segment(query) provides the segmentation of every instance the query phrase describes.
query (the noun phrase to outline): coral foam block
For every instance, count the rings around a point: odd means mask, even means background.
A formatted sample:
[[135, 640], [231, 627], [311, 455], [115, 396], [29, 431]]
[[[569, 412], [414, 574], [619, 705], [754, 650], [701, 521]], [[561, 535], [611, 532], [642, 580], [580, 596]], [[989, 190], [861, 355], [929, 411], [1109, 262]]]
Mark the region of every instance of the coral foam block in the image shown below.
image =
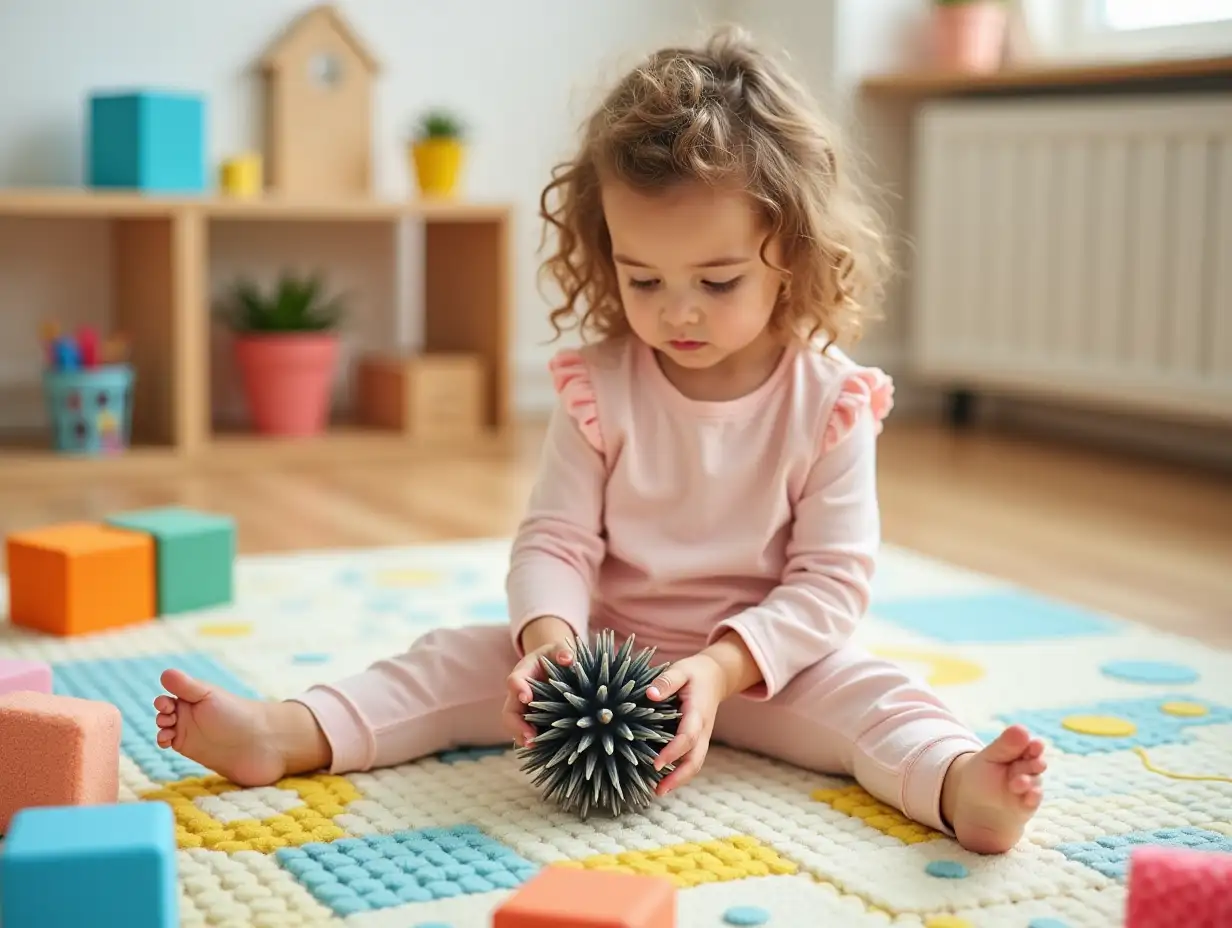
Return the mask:
[[110, 703], [27, 691], [0, 695], [0, 827], [0, 835], [6, 831], [13, 816], [23, 808], [38, 806], [92, 805], [117, 802], [119, 784], [119, 757], [122, 722], [119, 709]]

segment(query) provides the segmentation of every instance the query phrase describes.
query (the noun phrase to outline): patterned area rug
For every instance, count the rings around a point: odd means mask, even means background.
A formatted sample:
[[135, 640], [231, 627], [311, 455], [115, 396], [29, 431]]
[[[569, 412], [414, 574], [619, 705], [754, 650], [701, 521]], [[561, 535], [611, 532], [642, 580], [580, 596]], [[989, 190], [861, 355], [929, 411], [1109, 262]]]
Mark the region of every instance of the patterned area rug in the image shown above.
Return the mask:
[[874, 611], [859, 633], [864, 643], [926, 677], [981, 734], [1020, 721], [1048, 740], [1051, 763], [1044, 807], [1024, 843], [1007, 856], [982, 858], [880, 806], [851, 783], [716, 746], [700, 778], [638, 817], [581, 823], [542, 805], [511, 753], [500, 748], [460, 751], [365, 775], [297, 777], [267, 789], [239, 790], [172, 753], [156, 750], [152, 705], [160, 669], [170, 664], [253, 694], [284, 698], [314, 682], [355, 672], [433, 627], [504, 622], [503, 582], [506, 542], [242, 559], [237, 565], [237, 604], [115, 634], [65, 641], [29, 636], [0, 624], [0, 655], [53, 661], [58, 692], [112, 701], [124, 712], [123, 799], [169, 801], [178, 820], [184, 925], [257, 926], [348, 924], [357, 928], [486, 928], [499, 901], [543, 865], [555, 862], [669, 874], [679, 887], [679, 926], [710, 928], [727, 924], [1048, 928], [1122, 925], [1129, 849], [1145, 842], [1232, 852], [1232, 655], [1056, 602], [898, 550], [886, 549], [877, 584]]

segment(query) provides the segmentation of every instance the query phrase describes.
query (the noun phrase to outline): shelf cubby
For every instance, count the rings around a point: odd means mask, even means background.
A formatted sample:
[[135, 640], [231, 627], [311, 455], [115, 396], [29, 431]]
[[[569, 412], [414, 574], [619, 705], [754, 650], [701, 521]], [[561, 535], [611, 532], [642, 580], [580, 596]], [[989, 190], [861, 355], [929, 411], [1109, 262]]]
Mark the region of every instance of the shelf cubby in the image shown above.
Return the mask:
[[[484, 429], [481, 444], [505, 439], [511, 413], [508, 354], [511, 324], [510, 207], [504, 204], [368, 200], [310, 201], [270, 198], [170, 197], [76, 189], [47, 190], [0, 190], [0, 223], [30, 221], [101, 224], [106, 230], [108, 327], [125, 334], [137, 377], [134, 387], [132, 448], [115, 457], [78, 459], [59, 455], [41, 435], [23, 436], [0, 445], [0, 477], [43, 473], [57, 469], [97, 474], [148, 471], [189, 465], [224, 466], [267, 459], [271, 462], [330, 460], [351, 455], [396, 455], [415, 451], [404, 434], [337, 424], [319, 437], [289, 440], [260, 436], [217, 424], [212, 405], [212, 238], [235, 223], [374, 225], [389, 232], [387, 287], [397, 295], [388, 308], [387, 332], [406, 334], [404, 320], [393, 318], [401, 309], [408, 280], [417, 280], [422, 313], [418, 351], [473, 354], [481, 359], [485, 375]], [[402, 230], [417, 223], [423, 251], [412, 255]], [[35, 307], [37, 318], [57, 316], [57, 306]], [[54, 274], [73, 274], [73, 266], [55, 267]]]

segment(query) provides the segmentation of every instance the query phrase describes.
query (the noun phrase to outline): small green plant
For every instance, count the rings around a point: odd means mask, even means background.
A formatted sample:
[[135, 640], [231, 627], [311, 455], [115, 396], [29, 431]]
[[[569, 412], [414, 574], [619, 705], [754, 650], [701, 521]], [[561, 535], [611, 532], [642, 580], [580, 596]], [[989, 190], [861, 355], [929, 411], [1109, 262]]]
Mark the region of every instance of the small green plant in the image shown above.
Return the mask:
[[232, 330], [241, 333], [321, 332], [336, 328], [343, 315], [343, 298], [337, 295], [327, 298], [323, 281], [319, 274], [300, 276], [285, 271], [267, 292], [249, 278], [240, 279], [232, 288], [230, 301], [224, 309], [224, 315]]
[[436, 108], [428, 111], [421, 116], [417, 125], [415, 135], [418, 141], [441, 139], [461, 140], [466, 133], [461, 118], [451, 111], [443, 108]]

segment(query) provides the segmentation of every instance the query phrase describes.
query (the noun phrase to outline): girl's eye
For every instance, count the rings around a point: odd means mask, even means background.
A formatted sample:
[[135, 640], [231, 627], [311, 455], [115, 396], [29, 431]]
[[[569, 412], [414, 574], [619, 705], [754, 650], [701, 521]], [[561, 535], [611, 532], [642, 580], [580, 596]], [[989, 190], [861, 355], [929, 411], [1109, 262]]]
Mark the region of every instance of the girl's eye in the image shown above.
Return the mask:
[[743, 278], [738, 276], [729, 280], [720, 282], [714, 281], [703, 281], [704, 286], [713, 293], [726, 293], [730, 292], [736, 288]]
[[629, 279], [629, 286], [635, 289], [647, 290], [652, 288], [659, 283], [657, 279], [642, 280], [636, 279]]

